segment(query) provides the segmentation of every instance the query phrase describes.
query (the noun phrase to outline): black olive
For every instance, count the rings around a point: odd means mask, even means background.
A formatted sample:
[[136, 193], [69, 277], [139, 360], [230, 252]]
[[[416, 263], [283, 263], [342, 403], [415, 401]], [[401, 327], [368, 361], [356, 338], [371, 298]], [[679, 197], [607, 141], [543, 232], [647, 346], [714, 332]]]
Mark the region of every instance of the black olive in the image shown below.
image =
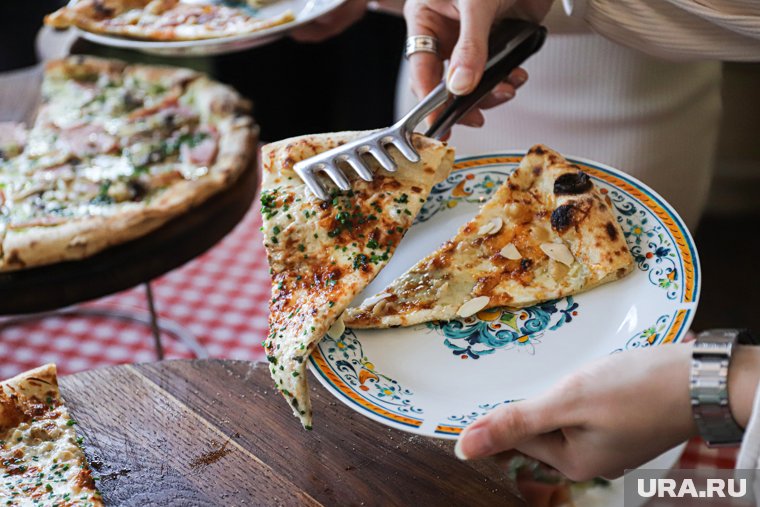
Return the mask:
[[132, 195], [132, 201], [140, 201], [144, 198], [147, 193], [147, 189], [143, 183], [137, 180], [130, 180], [128, 183], [128, 187]]
[[614, 226], [612, 222], [607, 222], [605, 226], [606, 231], [609, 237], [612, 241], [616, 241], [618, 234], [616, 227]]
[[558, 195], [575, 195], [587, 192], [592, 189], [592, 183], [588, 175], [585, 172], [579, 171], [578, 172], [566, 173], [557, 177], [554, 183], [554, 193]]
[[551, 219], [551, 226], [558, 232], [563, 232], [573, 224], [573, 218], [575, 207], [573, 203], [568, 203], [558, 207], [552, 212]]

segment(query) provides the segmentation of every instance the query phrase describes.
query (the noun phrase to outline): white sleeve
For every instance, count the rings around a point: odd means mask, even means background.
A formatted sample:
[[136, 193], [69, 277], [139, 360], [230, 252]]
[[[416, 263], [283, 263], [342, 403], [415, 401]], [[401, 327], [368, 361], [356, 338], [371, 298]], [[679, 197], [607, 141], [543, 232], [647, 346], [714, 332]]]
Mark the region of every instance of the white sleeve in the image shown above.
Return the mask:
[[755, 469], [760, 468], [760, 384], [756, 392], [751, 415], [746, 428], [740, 450], [737, 458], [736, 469]]
[[741, 61], [760, 61], [760, 0], [562, 0], [568, 16], [583, 18], [594, 31], [618, 43], [661, 58], [681, 60], [702, 60], [711, 59]]

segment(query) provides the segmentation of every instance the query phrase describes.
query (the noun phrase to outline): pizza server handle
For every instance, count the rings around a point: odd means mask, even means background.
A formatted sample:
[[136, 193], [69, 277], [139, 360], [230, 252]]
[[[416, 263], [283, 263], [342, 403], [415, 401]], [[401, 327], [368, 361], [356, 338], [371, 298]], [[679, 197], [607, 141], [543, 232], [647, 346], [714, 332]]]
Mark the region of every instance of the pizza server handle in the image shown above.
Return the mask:
[[546, 28], [528, 21], [510, 19], [506, 19], [495, 25], [491, 32], [489, 39], [489, 56], [482, 79], [474, 91], [467, 95], [455, 96], [446, 106], [426, 133], [426, 136], [438, 139], [442, 138], [454, 125], [458, 120], [475, 107], [477, 103], [487, 95], [496, 85], [502, 81], [516, 68], [542, 47], [547, 33]]

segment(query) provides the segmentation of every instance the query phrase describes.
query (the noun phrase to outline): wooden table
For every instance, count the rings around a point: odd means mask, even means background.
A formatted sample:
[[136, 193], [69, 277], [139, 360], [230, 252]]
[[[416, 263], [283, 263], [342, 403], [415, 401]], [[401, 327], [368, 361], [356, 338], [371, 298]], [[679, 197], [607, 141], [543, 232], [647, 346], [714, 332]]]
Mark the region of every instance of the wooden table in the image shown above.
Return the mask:
[[265, 364], [218, 360], [182, 360], [92, 370], [60, 378], [60, 389], [75, 420], [105, 500], [109, 505], [160, 506], [259, 505], [393, 505], [416, 506], [439, 505], [524, 505], [501, 470], [489, 462], [468, 464], [453, 457], [452, 442], [429, 439], [390, 429], [358, 414], [338, 402], [311, 378], [314, 413], [314, 431], [305, 431], [273, 387]]

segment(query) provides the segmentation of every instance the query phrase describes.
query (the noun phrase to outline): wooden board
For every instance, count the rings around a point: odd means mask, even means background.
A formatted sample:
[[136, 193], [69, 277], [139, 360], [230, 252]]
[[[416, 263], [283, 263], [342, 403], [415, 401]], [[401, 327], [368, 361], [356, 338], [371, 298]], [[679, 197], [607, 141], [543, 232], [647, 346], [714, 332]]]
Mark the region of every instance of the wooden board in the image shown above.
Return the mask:
[[61, 392], [73, 415], [106, 502], [110, 505], [140, 506], [279, 505], [359, 505], [371, 506], [484, 505], [524, 505], [501, 470], [489, 462], [470, 464], [455, 459], [451, 442], [428, 439], [387, 428], [354, 412], [338, 402], [311, 378], [315, 430], [305, 431], [272, 385], [265, 365], [238, 361], [208, 360], [182, 361], [127, 365], [74, 374], [60, 379]]
[[199, 256], [225, 237], [244, 217], [257, 193], [258, 172], [254, 154], [252, 163], [233, 185], [145, 236], [107, 249], [89, 258], [11, 272], [0, 273], [0, 316], [39, 312], [56, 309], [118, 292], [153, 279]]

